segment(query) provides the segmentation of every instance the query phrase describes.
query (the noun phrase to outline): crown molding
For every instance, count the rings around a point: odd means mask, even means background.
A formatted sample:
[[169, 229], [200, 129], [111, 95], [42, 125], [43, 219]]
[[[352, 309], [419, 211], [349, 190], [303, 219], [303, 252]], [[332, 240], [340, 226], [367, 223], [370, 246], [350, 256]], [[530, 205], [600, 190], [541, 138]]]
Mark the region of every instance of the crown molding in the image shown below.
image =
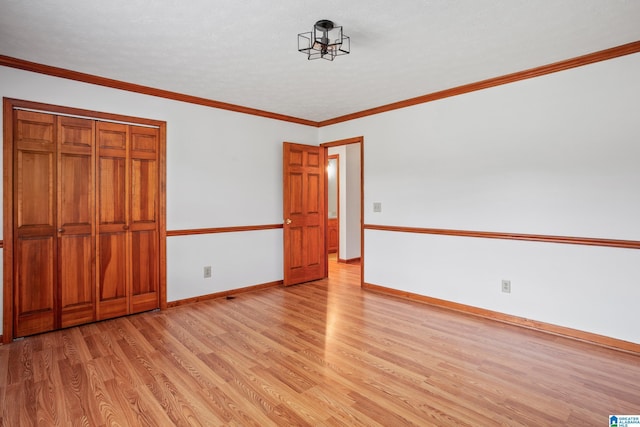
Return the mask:
[[318, 122], [318, 126], [323, 127], [368, 116], [438, 100], [480, 90], [541, 76], [615, 58], [640, 52], [640, 40], [626, 44], [592, 53], [546, 65], [541, 66], [522, 71], [456, 87], [404, 100]]
[[194, 96], [174, 92], [103, 77], [57, 67], [41, 64], [7, 56], [0, 54], [0, 65], [23, 70], [102, 86], [173, 100], [220, 109], [247, 114], [309, 126], [318, 127], [318, 122], [257, 109]]
[[530, 69], [451, 88], [436, 92], [321, 121], [315, 121], [218, 101], [136, 84], [28, 61], [3, 55], [0, 55], [0, 65], [32, 72], [88, 83], [137, 93], [242, 113], [314, 127], [322, 127], [433, 101], [506, 84], [537, 77], [619, 57], [640, 52], [640, 40], [630, 43]]

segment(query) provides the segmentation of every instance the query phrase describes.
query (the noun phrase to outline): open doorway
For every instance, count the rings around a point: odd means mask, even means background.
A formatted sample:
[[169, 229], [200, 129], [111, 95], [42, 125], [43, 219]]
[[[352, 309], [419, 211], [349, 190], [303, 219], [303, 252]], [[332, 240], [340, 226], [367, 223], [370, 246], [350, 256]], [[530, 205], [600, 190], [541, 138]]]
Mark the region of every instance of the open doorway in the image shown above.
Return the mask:
[[[327, 155], [327, 165], [326, 169], [327, 179], [327, 225], [326, 229], [327, 251], [330, 261], [337, 261], [339, 254], [339, 250], [340, 196], [340, 154], [336, 153]], [[332, 148], [327, 151], [331, 152]]]
[[[326, 188], [327, 209], [326, 228], [327, 249], [326, 253], [329, 277], [336, 269], [330, 267], [330, 263], [337, 263], [338, 267], [342, 265], [359, 265], [363, 267], [363, 137], [358, 137], [321, 144], [325, 151], [325, 159], [327, 159]], [[362, 267], [360, 271], [362, 277]]]

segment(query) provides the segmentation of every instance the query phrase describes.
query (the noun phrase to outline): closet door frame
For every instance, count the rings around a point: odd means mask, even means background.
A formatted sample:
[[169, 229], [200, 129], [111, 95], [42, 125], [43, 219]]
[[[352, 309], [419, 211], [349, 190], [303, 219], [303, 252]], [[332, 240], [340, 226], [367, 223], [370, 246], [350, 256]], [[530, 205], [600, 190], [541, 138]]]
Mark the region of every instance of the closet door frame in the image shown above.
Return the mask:
[[166, 122], [156, 120], [55, 105], [9, 98], [3, 98], [3, 132], [4, 138], [3, 157], [3, 239], [0, 243], [3, 250], [3, 316], [2, 339], [3, 343], [10, 343], [15, 337], [13, 320], [14, 286], [14, 249], [13, 245], [14, 237], [14, 172], [13, 157], [14, 145], [13, 112], [17, 109], [31, 110], [40, 112], [113, 122], [121, 122], [129, 124], [156, 127], [159, 133], [158, 146], [158, 181], [157, 185], [158, 193], [158, 250], [160, 309], [166, 309], [167, 305], [166, 290]]

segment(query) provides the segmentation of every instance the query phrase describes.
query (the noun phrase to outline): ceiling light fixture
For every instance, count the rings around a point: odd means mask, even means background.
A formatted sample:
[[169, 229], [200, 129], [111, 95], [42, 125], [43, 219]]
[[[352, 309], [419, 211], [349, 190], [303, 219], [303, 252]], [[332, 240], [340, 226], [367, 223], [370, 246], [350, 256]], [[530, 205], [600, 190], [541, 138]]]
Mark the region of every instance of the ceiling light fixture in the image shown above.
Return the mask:
[[336, 56], [345, 55], [350, 53], [350, 38], [344, 35], [341, 26], [337, 26], [331, 21], [326, 19], [317, 21], [314, 26], [313, 31], [298, 34], [298, 51], [307, 54], [308, 60], [312, 60], [320, 58], [332, 61]]

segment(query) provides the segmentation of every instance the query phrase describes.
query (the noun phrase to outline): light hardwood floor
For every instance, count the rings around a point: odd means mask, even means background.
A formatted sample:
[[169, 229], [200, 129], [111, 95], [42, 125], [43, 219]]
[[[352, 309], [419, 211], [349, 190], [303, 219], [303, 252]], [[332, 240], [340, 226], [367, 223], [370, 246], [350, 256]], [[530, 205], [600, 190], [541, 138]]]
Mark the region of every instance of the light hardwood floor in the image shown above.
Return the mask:
[[640, 357], [359, 289], [359, 266], [331, 263], [330, 279], [287, 288], [273, 288], [239, 295], [234, 299], [211, 300], [30, 337], [0, 347], [0, 424], [6, 426], [55, 425], [113, 426], [229, 425], [238, 426], [328, 425], [387, 426], [415, 425], [606, 426], [609, 414], [640, 414]]

